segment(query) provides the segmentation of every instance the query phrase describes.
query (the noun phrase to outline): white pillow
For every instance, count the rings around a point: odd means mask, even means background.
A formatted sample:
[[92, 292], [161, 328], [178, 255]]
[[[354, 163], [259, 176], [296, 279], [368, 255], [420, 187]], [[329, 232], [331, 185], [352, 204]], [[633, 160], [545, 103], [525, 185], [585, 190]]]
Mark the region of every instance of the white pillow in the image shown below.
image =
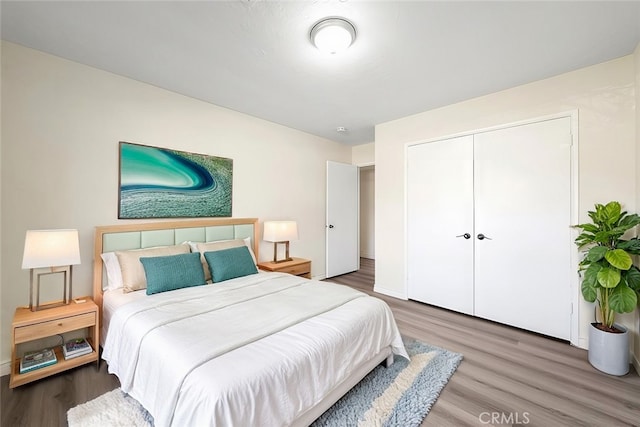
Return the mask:
[[106, 287], [103, 283], [103, 290], [111, 290], [118, 289], [123, 287], [123, 281], [119, 262], [117, 256], [114, 252], [108, 252], [106, 253], [102, 253], [101, 257], [103, 261], [106, 272], [107, 278], [107, 283]]

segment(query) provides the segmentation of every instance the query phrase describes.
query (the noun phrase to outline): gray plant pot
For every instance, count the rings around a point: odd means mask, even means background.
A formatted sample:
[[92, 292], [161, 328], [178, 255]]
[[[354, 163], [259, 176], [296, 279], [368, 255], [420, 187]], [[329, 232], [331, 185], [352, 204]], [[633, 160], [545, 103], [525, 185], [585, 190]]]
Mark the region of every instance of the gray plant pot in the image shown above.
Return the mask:
[[621, 333], [611, 333], [603, 331], [591, 324], [589, 331], [589, 344], [588, 359], [592, 366], [601, 371], [611, 375], [621, 376], [629, 373], [629, 345], [628, 332], [627, 328], [618, 324], [614, 324], [615, 327], [625, 332]]

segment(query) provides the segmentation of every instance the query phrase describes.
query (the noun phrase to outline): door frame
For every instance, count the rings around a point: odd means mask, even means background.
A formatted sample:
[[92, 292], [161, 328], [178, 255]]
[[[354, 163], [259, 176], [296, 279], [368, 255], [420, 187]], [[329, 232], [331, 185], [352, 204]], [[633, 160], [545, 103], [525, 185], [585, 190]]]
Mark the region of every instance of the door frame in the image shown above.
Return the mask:
[[[579, 224], [579, 136], [579, 111], [575, 109], [548, 115], [535, 117], [524, 120], [450, 134], [444, 134], [437, 137], [405, 143], [404, 148], [404, 263], [403, 279], [405, 300], [408, 298], [408, 212], [408, 148], [412, 146], [497, 130], [567, 117], [570, 118], [572, 141], [570, 149], [570, 219], [572, 224]], [[572, 272], [570, 282], [570, 299], [569, 303], [570, 317], [570, 343], [575, 346], [586, 349], [588, 345], [587, 339], [580, 336], [580, 317], [581, 297], [579, 279], [577, 272], [580, 260], [580, 253], [574, 242], [578, 234], [578, 230], [572, 229], [570, 236], [571, 241], [568, 243], [572, 249], [570, 255]]]

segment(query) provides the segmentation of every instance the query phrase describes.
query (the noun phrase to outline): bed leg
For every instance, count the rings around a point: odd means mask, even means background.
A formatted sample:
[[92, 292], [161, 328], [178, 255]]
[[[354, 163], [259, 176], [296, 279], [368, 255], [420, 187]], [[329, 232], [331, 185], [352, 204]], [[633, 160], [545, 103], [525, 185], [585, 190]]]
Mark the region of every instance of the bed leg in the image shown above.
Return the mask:
[[392, 352], [386, 359], [385, 363], [385, 367], [388, 368], [392, 365], [394, 361], [394, 356]]

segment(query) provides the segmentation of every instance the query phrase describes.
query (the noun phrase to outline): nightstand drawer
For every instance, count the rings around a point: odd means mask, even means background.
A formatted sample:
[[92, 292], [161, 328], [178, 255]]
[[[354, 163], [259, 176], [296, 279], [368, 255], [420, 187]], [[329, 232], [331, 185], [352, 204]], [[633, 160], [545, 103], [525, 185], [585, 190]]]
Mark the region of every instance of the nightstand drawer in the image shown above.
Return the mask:
[[306, 262], [308, 263], [304, 263], [279, 269], [278, 271], [295, 275], [301, 275], [306, 273], [310, 273], [310, 262]]
[[15, 328], [15, 332], [14, 339], [16, 344], [67, 332], [87, 327], [95, 326], [96, 322], [96, 316], [95, 312], [87, 313], [29, 325]]

